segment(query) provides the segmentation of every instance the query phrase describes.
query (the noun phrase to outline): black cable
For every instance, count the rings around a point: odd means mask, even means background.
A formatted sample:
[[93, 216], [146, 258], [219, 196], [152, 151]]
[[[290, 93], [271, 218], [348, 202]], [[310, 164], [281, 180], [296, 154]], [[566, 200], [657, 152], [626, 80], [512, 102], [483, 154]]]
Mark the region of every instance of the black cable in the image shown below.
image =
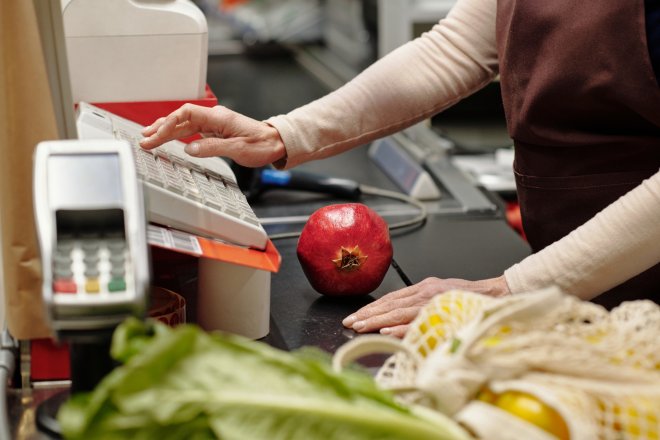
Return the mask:
[[[418, 215], [417, 215], [411, 219], [394, 223], [388, 225], [390, 231], [422, 224], [426, 221], [427, 215], [427, 210], [424, 204], [418, 200], [408, 195], [393, 191], [361, 184], [360, 187], [362, 194], [365, 194], [394, 199], [415, 206], [419, 211]], [[296, 232], [292, 232], [269, 235], [270, 240], [275, 240], [287, 238], [294, 238], [299, 236], [302, 232], [298, 231]]]
[[394, 258], [392, 258], [391, 263], [391, 265], [395, 270], [402, 280], [406, 286], [410, 286], [414, 284], [398, 264]]

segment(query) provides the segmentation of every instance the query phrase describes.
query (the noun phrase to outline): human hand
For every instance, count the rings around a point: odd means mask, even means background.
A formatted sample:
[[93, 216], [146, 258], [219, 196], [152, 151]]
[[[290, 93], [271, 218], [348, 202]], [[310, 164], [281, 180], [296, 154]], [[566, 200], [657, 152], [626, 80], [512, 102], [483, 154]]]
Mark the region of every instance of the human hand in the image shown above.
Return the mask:
[[443, 279], [431, 277], [411, 286], [387, 294], [375, 301], [363, 307], [353, 314], [344, 319], [342, 323], [345, 327], [351, 328], [359, 333], [364, 333], [378, 331], [382, 334], [392, 335], [398, 337], [404, 336], [410, 324], [415, 318], [419, 312], [430, 300], [434, 296], [443, 292], [454, 289], [465, 290], [497, 297], [509, 295], [510, 291], [503, 275], [499, 277], [477, 281], [470, 281], [459, 279]]
[[258, 167], [270, 164], [285, 157], [286, 151], [278, 131], [267, 123], [247, 117], [222, 106], [210, 108], [191, 104], [185, 104], [167, 116], [158, 119], [151, 125], [143, 129], [142, 133], [145, 137], [140, 143], [141, 148], [152, 149], [166, 142], [197, 134], [202, 135], [203, 139], [194, 141], [185, 147], [185, 152], [191, 156], [200, 157], [221, 156], [228, 157], [240, 165], [248, 167]]

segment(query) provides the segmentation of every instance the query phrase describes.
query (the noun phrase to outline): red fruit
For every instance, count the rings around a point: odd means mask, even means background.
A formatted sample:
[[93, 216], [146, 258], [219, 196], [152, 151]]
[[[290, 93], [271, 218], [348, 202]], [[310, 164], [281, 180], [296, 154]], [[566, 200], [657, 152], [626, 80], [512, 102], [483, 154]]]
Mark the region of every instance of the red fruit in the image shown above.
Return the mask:
[[366, 295], [375, 290], [381, 283], [391, 263], [393, 251], [390, 239], [388, 225], [377, 213], [365, 205], [356, 203], [330, 205], [315, 211], [308, 220], [301, 233], [297, 248], [297, 255], [305, 274], [313, 288], [321, 294], [332, 296]]

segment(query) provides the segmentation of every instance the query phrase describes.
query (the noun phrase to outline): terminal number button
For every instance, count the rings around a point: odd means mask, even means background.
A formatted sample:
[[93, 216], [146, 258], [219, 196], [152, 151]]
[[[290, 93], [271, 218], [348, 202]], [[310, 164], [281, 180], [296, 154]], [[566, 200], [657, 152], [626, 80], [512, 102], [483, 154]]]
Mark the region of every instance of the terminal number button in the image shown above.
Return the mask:
[[85, 287], [85, 291], [88, 293], [99, 293], [100, 291], [100, 284], [98, 278], [91, 278], [86, 281]]
[[109, 283], [108, 284], [108, 291], [111, 292], [116, 292], [125, 291], [126, 289], [126, 282], [124, 278], [121, 278], [118, 277], [111, 279]]
[[71, 279], [56, 279], [53, 284], [53, 291], [56, 293], [77, 293], [77, 286], [75, 282]]

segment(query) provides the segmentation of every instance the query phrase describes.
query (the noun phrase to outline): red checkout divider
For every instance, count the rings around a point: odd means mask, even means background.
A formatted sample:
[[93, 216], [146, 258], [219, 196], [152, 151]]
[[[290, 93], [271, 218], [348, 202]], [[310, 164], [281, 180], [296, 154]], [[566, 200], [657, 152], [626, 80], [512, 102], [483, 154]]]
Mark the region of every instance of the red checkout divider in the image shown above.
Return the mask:
[[[100, 108], [145, 126], [149, 125], [159, 118], [167, 115], [187, 103], [210, 107], [218, 106], [218, 99], [207, 84], [205, 91], [205, 96], [199, 99], [183, 100], [151, 101], [90, 103]], [[68, 379], [70, 375], [69, 354], [67, 344], [58, 344], [50, 339], [37, 339], [31, 341], [31, 378], [35, 381], [58, 380]], [[181, 141], [190, 142], [200, 136], [192, 136]]]
[[68, 345], [65, 343], [58, 344], [54, 341], [50, 339], [35, 339], [31, 341], [30, 349], [31, 353], [30, 365], [31, 369], [31, 381], [65, 380], [70, 378], [70, 367]]
[[506, 203], [506, 218], [508, 223], [522, 238], [526, 240], [526, 236], [523, 227], [520, 209], [519, 203], [516, 201], [511, 201]]

